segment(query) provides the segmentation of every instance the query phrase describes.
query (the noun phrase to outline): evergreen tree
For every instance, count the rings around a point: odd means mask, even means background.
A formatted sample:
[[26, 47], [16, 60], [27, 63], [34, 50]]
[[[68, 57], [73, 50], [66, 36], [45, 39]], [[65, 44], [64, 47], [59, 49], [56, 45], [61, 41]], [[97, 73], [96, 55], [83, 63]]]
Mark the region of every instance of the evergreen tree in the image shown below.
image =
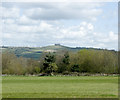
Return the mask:
[[57, 70], [57, 65], [55, 63], [55, 56], [53, 54], [49, 53], [49, 55], [48, 53], [44, 59], [43, 67], [44, 66], [43, 68], [44, 72], [48, 73], [46, 74], [51, 74]]

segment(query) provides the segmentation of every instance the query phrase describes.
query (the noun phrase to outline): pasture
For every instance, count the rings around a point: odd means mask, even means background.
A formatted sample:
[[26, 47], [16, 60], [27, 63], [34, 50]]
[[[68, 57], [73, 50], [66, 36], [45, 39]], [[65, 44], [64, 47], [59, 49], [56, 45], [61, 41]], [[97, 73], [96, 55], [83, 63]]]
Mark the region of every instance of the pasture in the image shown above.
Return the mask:
[[117, 98], [118, 96], [118, 77], [116, 76], [45, 76], [41, 77], [33, 76], [3, 76], [2, 79], [2, 94], [3, 98]]

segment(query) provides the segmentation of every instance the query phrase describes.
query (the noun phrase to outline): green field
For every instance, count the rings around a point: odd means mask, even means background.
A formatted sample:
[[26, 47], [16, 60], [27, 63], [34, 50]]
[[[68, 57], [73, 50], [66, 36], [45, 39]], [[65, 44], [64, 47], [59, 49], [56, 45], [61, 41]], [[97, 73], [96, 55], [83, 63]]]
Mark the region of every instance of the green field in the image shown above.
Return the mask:
[[118, 96], [118, 77], [108, 76], [46, 76], [42, 77], [32, 76], [26, 77], [28, 76], [4, 76], [3, 79], [2, 90], [3, 94], [3, 98], [117, 98]]

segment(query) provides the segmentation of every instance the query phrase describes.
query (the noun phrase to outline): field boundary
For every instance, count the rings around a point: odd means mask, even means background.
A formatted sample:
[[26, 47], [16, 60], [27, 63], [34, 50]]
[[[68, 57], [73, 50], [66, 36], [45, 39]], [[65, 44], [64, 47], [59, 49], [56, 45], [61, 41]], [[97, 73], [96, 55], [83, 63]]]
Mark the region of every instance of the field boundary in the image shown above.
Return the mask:
[[2, 100], [119, 100], [119, 98], [2, 98]]

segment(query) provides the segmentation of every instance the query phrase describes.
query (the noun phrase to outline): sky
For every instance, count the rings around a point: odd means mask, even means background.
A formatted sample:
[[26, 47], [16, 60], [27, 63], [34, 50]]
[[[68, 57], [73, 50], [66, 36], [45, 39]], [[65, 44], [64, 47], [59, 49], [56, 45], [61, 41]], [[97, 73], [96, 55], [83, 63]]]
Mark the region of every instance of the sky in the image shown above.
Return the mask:
[[56, 44], [58, 43], [66, 46], [73, 47], [92, 47], [96, 48], [113, 49], [117, 50], [118, 48], [118, 3], [116, 2], [86, 2], [88, 3], [82, 2], [67, 2], [63, 3], [57, 2], [30, 2], [32, 3], [26, 2], [4, 2], [1, 7], [2, 11], [2, 45], [7, 46], [23, 46], [34, 47], [38, 47]]

